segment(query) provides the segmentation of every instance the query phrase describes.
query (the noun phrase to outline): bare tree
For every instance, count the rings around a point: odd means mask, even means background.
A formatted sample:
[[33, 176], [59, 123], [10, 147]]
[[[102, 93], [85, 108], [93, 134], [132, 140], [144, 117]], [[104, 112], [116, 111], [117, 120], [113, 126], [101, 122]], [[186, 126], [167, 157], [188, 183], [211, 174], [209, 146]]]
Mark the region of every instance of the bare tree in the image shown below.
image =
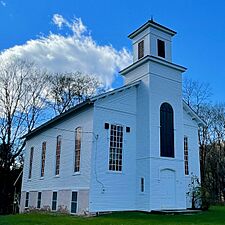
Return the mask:
[[17, 159], [21, 155], [25, 145], [25, 141], [23, 135], [32, 130], [35, 126], [37, 122], [44, 103], [45, 95], [46, 73], [40, 70], [32, 63], [17, 59], [12, 59], [6, 62], [2, 61], [0, 63], [0, 143], [1, 147], [0, 156], [0, 165], [1, 175], [6, 178], [0, 181], [3, 187], [1, 187], [1, 198], [5, 193], [5, 204], [11, 204], [7, 200], [7, 196], [10, 196], [10, 193], [7, 193], [10, 184], [7, 185], [7, 182], [11, 182], [11, 180], [7, 179], [18, 162]]
[[200, 112], [200, 108], [204, 105], [208, 103], [209, 103], [210, 98], [212, 95], [210, 84], [197, 81], [193, 81], [192, 79], [187, 79], [187, 78], [183, 80], [183, 97], [187, 104], [193, 108], [198, 113]]
[[44, 94], [44, 90], [46, 77], [46, 73], [41, 71], [32, 63], [21, 60], [15, 59], [9, 62], [0, 64], [0, 126], [0, 139], [4, 147], [9, 148], [10, 157], [8, 163], [10, 167], [16, 158], [16, 157], [20, 155], [24, 147], [25, 143], [24, 139], [21, 138], [24, 134], [32, 130], [34, 127], [40, 114], [44, 102], [43, 99], [45, 98]]
[[199, 133], [200, 157], [201, 179], [201, 184], [204, 190], [203, 195], [205, 196], [209, 196], [211, 202], [216, 203], [224, 201], [225, 197], [225, 104], [215, 104], [215, 105], [210, 102], [210, 98], [212, 94], [209, 84], [202, 83], [195, 81], [185, 79], [183, 85], [183, 95], [184, 99], [198, 114], [205, 122], [206, 126], [199, 128]]
[[51, 106], [54, 110], [56, 114], [60, 114], [64, 112], [73, 106], [82, 102], [94, 95], [100, 92], [104, 91], [103, 86], [99, 80], [93, 76], [85, 75], [79, 72], [74, 72], [76, 73], [61, 73], [53, 74], [53, 75], [49, 77], [50, 87], [50, 92], [51, 98], [49, 102]]

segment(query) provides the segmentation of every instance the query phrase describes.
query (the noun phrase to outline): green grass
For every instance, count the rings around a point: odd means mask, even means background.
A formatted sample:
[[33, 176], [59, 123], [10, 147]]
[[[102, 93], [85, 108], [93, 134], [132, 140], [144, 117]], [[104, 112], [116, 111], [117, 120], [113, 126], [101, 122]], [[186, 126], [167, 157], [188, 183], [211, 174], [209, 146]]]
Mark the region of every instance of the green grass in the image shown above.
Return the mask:
[[197, 224], [204, 225], [210, 225], [214, 224], [219, 225], [225, 225], [225, 207], [218, 206], [212, 207], [209, 211], [191, 215], [156, 215], [138, 212], [121, 212], [104, 215], [97, 217], [88, 218], [78, 217], [68, 215], [50, 214], [39, 214], [35, 213], [31, 214], [25, 214], [4, 216], [0, 216], [0, 225], [78, 225], [76, 224], [83, 225], [179, 225], [193, 225]]

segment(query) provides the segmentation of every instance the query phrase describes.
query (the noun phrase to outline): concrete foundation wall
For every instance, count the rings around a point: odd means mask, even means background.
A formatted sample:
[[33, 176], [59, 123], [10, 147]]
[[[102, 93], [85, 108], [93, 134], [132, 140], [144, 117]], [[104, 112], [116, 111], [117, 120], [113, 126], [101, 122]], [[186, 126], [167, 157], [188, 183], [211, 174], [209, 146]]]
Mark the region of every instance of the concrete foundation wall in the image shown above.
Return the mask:
[[[73, 190], [58, 190], [57, 193], [57, 211], [65, 213], [70, 213], [71, 211], [71, 203], [72, 191], [75, 191]], [[89, 208], [89, 190], [74, 190], [78, 192], [77, 203], [77, 214], [83, 214], [87, 212]], [[36, 210], [37, 208], [37, 201], [38, 191], [32, 191], [30, 192], [29, 193], [29, 199], [28, 208], [25, 208], [26, 195], [26, 191], [21, 193], [21, 199], [20, 210], [21, 214], [27, 210]], [[46, 191], [45, 189], [42, 193], [41, 202], [41, 206], [40, 210], [51, 211], [52, 203], [52, 192], [57, 190], [52, 190]]]

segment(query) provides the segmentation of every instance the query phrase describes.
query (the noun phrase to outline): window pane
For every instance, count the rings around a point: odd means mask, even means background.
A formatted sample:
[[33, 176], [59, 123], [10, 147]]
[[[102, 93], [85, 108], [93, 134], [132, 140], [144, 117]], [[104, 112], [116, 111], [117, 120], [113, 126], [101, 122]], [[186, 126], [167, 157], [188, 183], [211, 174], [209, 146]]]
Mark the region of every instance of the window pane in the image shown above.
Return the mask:
[[118, 171], [122, 171], [122, 156], [123, 138], [123, 127], [119, 125], [111, 125], [110, 132], [110, 140], [109, 159], [109, 170]]
[[77, 201], [77, 192], [72, 192], [72, 201]]
[[71, 202], [71, 213], [76, 213], [77, 211], [77, 203], [73, 202]]
[[56, 210], [56, 201], [53, 201], [52, 204], [52, 210]]

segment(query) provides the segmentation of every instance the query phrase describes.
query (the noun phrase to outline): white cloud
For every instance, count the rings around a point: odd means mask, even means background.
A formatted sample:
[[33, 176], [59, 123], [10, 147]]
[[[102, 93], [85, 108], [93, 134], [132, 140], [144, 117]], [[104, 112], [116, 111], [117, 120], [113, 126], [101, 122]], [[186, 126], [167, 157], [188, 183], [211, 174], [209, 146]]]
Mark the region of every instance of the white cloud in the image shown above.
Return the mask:
[[4, 1], [0, 1], [1, 5], [4, 7], [6, 7], [6, 3]]
[[62, 16], [58, 14], [54, 14], [52, 20], [54, 24], [55, 24], [60, 28], [62, 28], [63, 24], [66, 24], [67, 22]]
[[4, 59], [7, 59], [13, 56], [14, 57], [22, 58], [32, 60], [42, 67], [54, 72], [77, 71], [97, 76], [109, 87], [112, 83], [117, 72], [131, 63], [131, 54], [124, 48], [118, 51], [110, 45], [98, 45], [91, 36], [80, 18], [75, 18], [70, 22], [58, 14], [54, 14], [52, 19], [54, 24], [58, 26], [59, 29], [67, 28], [71, 31], [71, 35], [64, 35], [50, 33], [47, 37], [43, 37], [33, 40], [29, 40], [23, 45], [15, 46], [2, 52], [0, 56]]

